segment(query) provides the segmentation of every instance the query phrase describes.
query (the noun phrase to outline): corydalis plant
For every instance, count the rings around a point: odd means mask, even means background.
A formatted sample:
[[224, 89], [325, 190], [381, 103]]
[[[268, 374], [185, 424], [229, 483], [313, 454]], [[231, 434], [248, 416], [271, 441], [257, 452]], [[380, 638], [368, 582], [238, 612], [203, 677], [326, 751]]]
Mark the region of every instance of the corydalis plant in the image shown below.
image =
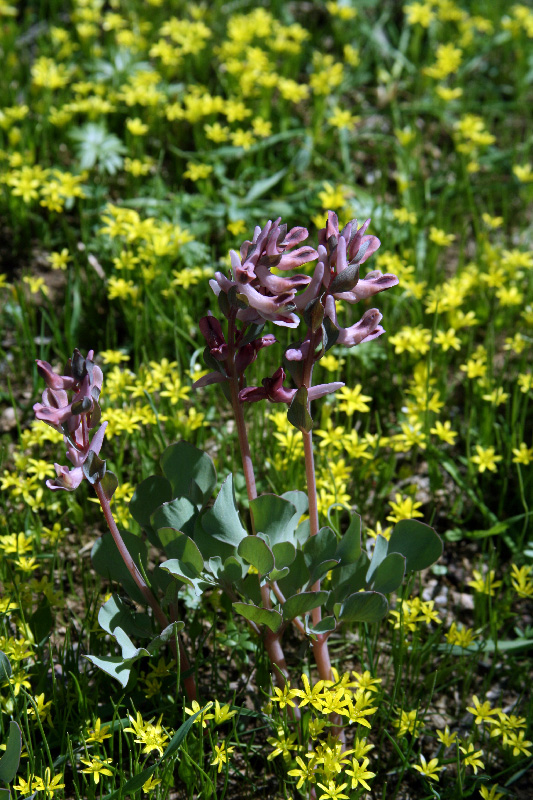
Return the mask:
[[[348, 223], [340, 233], [337, 215], [328, 211], [326, 227], [319, 232], [318, 249], [303, 246], [291, 253], [291, 247], [307, 239], [308, 233], [304, 227], [293, 228], [287, 235], [287, 226], [280, 224], [280, 219], [255, 229], [252, 241], [244, 241], [239, 253], [230, 250], [232, 272], [229, 278], [217, 271], [211, 286], [218, 298], [221, 311], [228, 320], [228, 342], [224, 337], [221, 323], [212, 316], [202, 319], [200, 326], [206, 340], [205, 361], [216, 369], [198, 381], [196, 387], [218, 382], [224, 385], [235, 415], [255, 534], [259, 533], [254, 522], [253, 504], [257, 497], [253, 467], [241, 403], [265, 400], [289, 405], [288, 418], [303, 434], [309, 510], [309, 531], [311, 538], [319, 534], [319, 524], [312, 438], [311, 401], [344, 386], [341, 382], [312, 386], [313, 366], [335, 342], [350, 347], [380, 336], [384, 331], [380, 324], [383, 315], [376, 309], [366, 311], [359, 322], [347, 328], [341, 328], [337, 318], [336, 301], [358, 302], [397, 284], [399, 279], [394, 275], [373, 271], [360, 281], [359, 269], [380, 246], [379, 238], [366, 233], [370, 219], [359, 228], [355, 220]], [[307, 326], [305, 337], [285, 349], [282, 364], [271, 377], [263, 378], [261, 387], [245, 386], [244, 372], [263, 345], [265, 338], [259, 335], [266, 320], [292, 329], [299, 326], [302, 317]], [[313, 650], [321, 678], [330, 680], [332, 675], [327, 646], [328, 630], [320, 631], [321, 617], [320, 602], [311, 607], [314, 630]], [[279, 634], [267, 631], [265, 641], [271, 660], [283, 672], [284, 666]], [[276, 582], [263, 581], [261, 595], [264, 609], [272, 609], [272, 595], [279, 601], [284, 597]], [[273, 266], [286, 271], [318, 259], [313, 276], [301, 275], [281, 277], [272, 273]], [[320, 573], [310, 587], [315, 596], [320, 594]], [[291, 374], [297, 388], [285, 387], [286, 370]], [[243, 344], [253, 350], [253, 358], [242, 359]]]
[[[183, 670], [189, 670], [189, 662], [181, 641], [177, 636], [177, 626], [170, 623], [125, 543], [112, 514], [110, 501], [118, 484], [116, 476], [106, 469], [106, 462], [98, 457], [103, 444], [107, 422], [103, 422], [91, 439], [90, 433], [100, 421], [101, 413], [99, 398], [103, 380], [103, 372], [93, 361], [94, 351], [90, 350], [86, 358], [75, 348], [73, 355], [68, 361], [63, 375], [56, 374], [48, 362], [37, 360], [38, 371], [48, 385], [42, 396], [42, 402], [33, 406], [36, 418], [45, 422], [63, 434], [67, 457], [74, 466], [70, 469], [55, 463], [57, 478], [46, 482], [50, 489], [72, 491], [79, 487], [84, 478], [93, 485], [120, 558], [126, 567], [144, 602], [151, 607], [157, 620], [163, 629], [163, 635], [152, 643], [154, 649], [168, 639], [172, 648], [177, 656], [176, 640], [178, 641], [180, 662]], [[113, 616], [103, 607], [102, 625], [120, 641], [124, 652], [129, 653], [129, 661], [141, 654], [148, 654], [150, 648], [134, 648], [126, 632], [112, 625]], [[194, 676], [185, 673], [184, 684], [189, 699], [196, 699], [196, 689]], [[113, 606], [117, 618], [122, 612], [118, 606]], [[102, 667], [102, 658], [94, 661]], [[111, 664], [116, 659], [111, 657]]]
[[[42, 395], [42, 402], [33, 406], [36, 418], [45, 422], [64, 435], [67, 457], [73, 465], [72, 470], [55, 462], [56, 478], [46, 482], [49, 489], [73, 491], [80, 485], [84, 477], [92, 480], [100, 468], [102, 478], [104, 474], [98, 455], [103, 444], [107, 422], [103, 423], [94, 434], [93, 430], [101, 419], [101, 410], [98, 402], [102, 385], [103, 377], [102, 371], [93, 361], [94, 353], [91, 349], [85, 359], [77, 348], [67, 363], [64, 375], [57, 375], [47, 361], [37, 360], [37, 369], [47, 386]], [[69, 391], [73, 396], [69, 399]]]

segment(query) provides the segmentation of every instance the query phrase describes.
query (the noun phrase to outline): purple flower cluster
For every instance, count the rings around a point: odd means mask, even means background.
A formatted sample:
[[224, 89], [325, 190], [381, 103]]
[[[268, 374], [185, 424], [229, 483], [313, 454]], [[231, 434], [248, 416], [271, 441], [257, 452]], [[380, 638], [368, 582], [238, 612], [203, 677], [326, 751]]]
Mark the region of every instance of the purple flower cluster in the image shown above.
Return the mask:
[[[208, 363], [220, 362], [214, 371], [200, 379], [195, 387], [228, 380], [229, 373], [227, 361], [233, 348], [236, 373], [242, 377], [244, 370], [256, 357], [259, 349], [273, 343], [276, 339], [264, 336], [250, 341], [243, 333], [249, 325], [260, 325], [269, 320], [279, 326], [296, 328], [303, 316], [309, 326], [306, 337], [286, 350], [285, 358], [287, 366], [317, 360], [321, 354], [315, 355], [316, 332], [319, 328], [335, 342], [348, 348], [375, 339], [384, 332], [380, 310], [373, 308], [366, 310], [359, 321], [347, 328], [341, 327], [337, 315], [336, 300], [354, 304], [398, 284], [398, 277], [375, 270], [360, 279], [359, 268], [379, 249], [380, 241], [377, 237], [366, 233], [370, 219], [358, 228], [356, 220], [349, 221], [340, 232], [337, 215], [329, 210], [325, 228], [319, 231], [317, 249], [307, 246], [294, 247], [301, 244], [308, 236], [308, 230], [300, 226], [289, 230], [277, 220], [255, 229], [253, 239], [242, 244], [240, 252], [230, 251], [231, 267], [230, 278], [218, 271], [210, 284], [220, 302], [221, 296], [226, 295], [226, 309], [232, 305], [234, 317], [243, 323], [242, 331], [236, 331], [234, 343], [226, 343], [220, 322], [213, 316], [204, 317], [199, 325], [207, 343]], [[284, 387], [285, 371], [281, 366], [272, 376], [263, 380], [261, 387], [242, 387], [239, 394], [241, 402], [268, 399], [273, 402], [291, 403], [296, 391]], [[273, 274], [272, 269], [291, 270], [316, 260], [313, 276], [301, 274], [286, 277]], [[336, 390], [344, 384], [333, 383], [308, 388], [310, 400]], [[298, 370], [291, 369], [294, 378]]]
[[[102, 370], [93, 362], [94, 352], [90, 351], [85, 359], [77, 348], [68, 363], [64, 375], [57, 375], [47, 361], [37, 360], [38, 373], [44, 378], [47, 386], [42, 395], [42, 403], [36, 403], [33, 407], [36, 418], [45, 422], [63, 434], [66, 447], [67, 457], [73, 465], [73, 469], [54, 463], [57, 478], [46, 482], [48, 487], [53, 490], [63, 489], [71, 491], [77, 488], [84, 478], [83, 466], [88, 459], [98, 455], [103, 443], [107, 422], [102, 423], [90, 440], [88, 433], [98, 425], [101, 415], [100, 407], [98, 402], [103, 380]], [[69, 400], [69, 392], [73, 393]]]

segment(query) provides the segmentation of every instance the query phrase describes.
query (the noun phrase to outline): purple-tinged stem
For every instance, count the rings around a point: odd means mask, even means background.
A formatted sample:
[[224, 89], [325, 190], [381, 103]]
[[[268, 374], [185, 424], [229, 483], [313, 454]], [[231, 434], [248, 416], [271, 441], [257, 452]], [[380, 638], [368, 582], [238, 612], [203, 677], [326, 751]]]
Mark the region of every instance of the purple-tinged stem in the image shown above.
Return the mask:
[[[119, 531], [112, 513], [109, 501], [100, 482], [97, 482], [94, 487], [111, 534], [119, 552], [128, 570], [147, 603], [152, 609], [160, 625], [163, 629], [169, 626], [169, 621], [151, 590], [145, 581], [129, 552]], [[194, 675], [190, 674], [182, 679], [187, 696], [190, 701], [197, 699], [197, 690]], [[178, 635], [180, 666], [182, 671], [187, 672], [190, 668], [190, 663], [180, 637]], [[177, 657], [175, 641], [171, 640], [170, 644]]]
[[[319, 532], [319, 523], [316, 478], [313, 447], [312, 432], [302, 431], [304, 451], [306, 478], [309, 507], [310, 531], [311, 537]], [[331, 664], [326, 635], [318, 634], [312, 644], [313, 652], [320, 678], [324, 680], [332, 680]], [[318, 335], [309, 329], [308, 335], [309, 339], [309, 349], [305, 363], [302, 384], [309, 390], [312, 385], [312, 376]], [[312, 610], [312, 620], [314, 628], [321, 620], [321, 607]], [[320, 591], [320, 578], [311, 587], [311, 591]], [[310, 414], [310, 405], [308, 401], [308, 410]]]
[[[239, 399], [239, 377], [236, 372], [235, 363], [235, 314], [229, 318], [228, 333], [228, 339], [229, 353], [226, 362], [228, 370], [231, 402], [235, 419], [249, 502], [257, 498], [257, 490], [249, 442], [244, 417], [243, 406]], [[276, 683], [284, 686], [288, 677], [288, 670], [279, 634], [271, 631], [267, 628], [263, 639], [266, 651], [273, 666]], [[269, 584], [264, 584], [260, 589], [263, 608], [272, 609]], [[252, 511], [250, 510], [253, 534], [256, 534]]]

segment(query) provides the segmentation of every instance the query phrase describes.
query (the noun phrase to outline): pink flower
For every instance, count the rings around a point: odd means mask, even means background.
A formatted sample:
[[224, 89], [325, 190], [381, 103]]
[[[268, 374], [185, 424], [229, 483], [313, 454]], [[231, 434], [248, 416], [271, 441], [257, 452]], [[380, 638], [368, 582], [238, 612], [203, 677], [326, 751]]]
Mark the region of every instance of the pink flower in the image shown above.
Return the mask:
[[[266, 399], [272, 402], [290, 404], [298, 390], [294, 389], [290, 390], [283, 386], [285, 378], [285, 373], [283, 367], [279, 367], [277, 371], [269, 378], [262, 379], [262, 387], [248, 387], [240, 391], [238, 399], [242, 402], [255, 402]], [[342, 387], [345, 383], [338, 382], [327, 384], [321, 384], [310, 388], [308, 394], [309, 401], [317, 399], [329, 393], [335, 392]]]
[[[90, 440], [89, 433], [99, 422], [101, 413], [98, 401], [103, 379], [102, 370], [92, 361], [94, 354], [91, 349], [85, 359], [77, 348], [67, 365], [66, 375], [57, 375], [46, 361], [37, 361], [38, 371], [48, 385], [42, 395], [42, 403], [36, 403], [33, 408], [37, 419], [42, 420], [63, 434], [68, 458], [74, 466], [73, 470], [55, 463], [56, 479], [47, 481], [47, 486], [53, 490], [63, 489], [71, 491], [79, 486], [84, 476], [83, 466], [91, 453], [93, 458], [99, 454], [103, 443], [107, 422], [103, 423]], [[73, 398], [69, 400], [68, 390], [74, 392]]]
[[294, 228], [287, 233], [287, 225], [280, 225], [280, 217], [274, 222], [270, 221], [262, 228], [256, 226], [252, 241], [245, 241], [242, 245], [239, 253], [231, 249], [230, 254], [233, 280], [230, 280], [220, 272], [215, 273], [215, 279], [209, 282], [217, 296], [222, 292], [228, 293], [231, 288], [235, 286], [239, 295], [244, 295], [248, 304], [248, 308], [238, 310], [237, 317], [244, 322], [255, 322], [261, 319], [269, 320], [280, 326], [295, 327], [299, 324], [299, 317], [294, 313], [296, 292], [311, 283], [311, 277], [304, 274], [281, 278], [270, 271], [274, 266], [279, 270], [291, 270], [316, 259], [319, 253], [313, 248], [305, 245], [292, 251], [293, 247], [303, 241], [309, 235], [307, 229], [300, 227]]

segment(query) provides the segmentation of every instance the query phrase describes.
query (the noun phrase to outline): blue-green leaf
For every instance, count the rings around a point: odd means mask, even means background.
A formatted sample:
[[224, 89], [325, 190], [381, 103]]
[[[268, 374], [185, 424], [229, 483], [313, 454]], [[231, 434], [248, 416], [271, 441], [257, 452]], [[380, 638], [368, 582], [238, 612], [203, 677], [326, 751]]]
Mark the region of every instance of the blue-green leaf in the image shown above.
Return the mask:
[[376, 539], [371, 561], [367, 573], [366, 578], [367, 586], [372, 583], [374, 573], [385, 558], [387, 554], [388, 543], [386, 538], [379, 534]]
[[84, 657], [112, 677], [119, 681], [124, 689], [128, 683], [135, 659], [126, 660], [118, 656], [104, 656], [100, 657], [89, 655], [84, 656]]
[[9, 727], [9, 733], [5, 752], [0, 759], [0, 780], [6, 783], [10, 783], [14, 778], [18, 769], [22, 747], [22, 741], [20, 728], [16, 722], [11, 721]]
[[198, 513], [196, 506], [187, 497], [183, 497], [174, 499], [159, 506], [151, 517], [151, 523], [155, 530], [162, 528], [171, 528], [184, 533], [192, 537], [194, 533], [195, 519]]
[[305, 561], [310, 571], [316, 566], [322, 562], [334, 559], [337, 548], [337, 539], [333, 531], [328, 526], [320, 529], [316, 535], [310, 536], [303, 546]]
[[283, 605], [282, 610], [284, 620], [290, 620], [307, 613], [313, 609], [318, 607], [324, 604], [329, 596], [329, 592], [325, 591], [319, 591], [315, 592], [311, 591], [309, 592], [302, 592], [294, 595], [288, 598]]
[[382, 619], [386, 614], [388, 610], [388, 603], [385, 597], [381, 593], [370, 591], [364, 591], [350, 595], [342, 604], [338, 616], [341, 621], [348, 622], [360, 622], [373, 623]]
[[337, 626], [337, 622], [334, 616], [326, 616], [321, 619], [315, 626], [311, 625], [307, 620], [306, 623], [306, 629], [308, 633], [313, 634], [321, 634], [334, 631]]
[[416, 520], [408, 520], [400, 520], [395, 526], [391, 534], [388, 546], [388, 553], [397, 552], [406, 557], [406, 571], [419, 571], [429, 567], [439, 559], [443, 550], [443, 542], [433, 528]]
[[247, 619], [254, 622], [258, 625], [265, 625], [274, 632], [278, 631], [282, 624], [283, 620], [282, 616], [276, 611], [272, 609], [266, 609], [250, 604], [239, 602], [234, 602], [233, 606], [236, 612]]
[[271, 547], [275, 560], [275, 565], [277, 570], [280, 570], [292, 564], [296, 556], [296, 549], [293, 543], [287, 542], [279, 542]]
[[263, 539], [256, 536], [246, 536], [238, 545], [237, 552], [243, 559], [256, 568], [261, 577], [267, 575], [274, 567], [274, 555]]
[[[146, 600], [131, 575], [123, 560], [121, 555], [110, 533], [106, 532], [94, 543], [91, 553], [92, 564], [97, 573], [107, 580], [119, 583], [134, 601], [142, 605], [146, 605]], [[143, 568], [146, 572], [147, 566], [147, 548], [145, 543], [142, 539], [127, 531], [121, 531], [121, 535], [125, 545], [134, 562], [138, 566], [142, 562]]]
[[[226, 479], [223, 484], [213, 506], [203, 516], [201, 521], [203, 530], [212, 538], [231, 547], [231, 549], [238, 547], [239, 543], [247, 534], [240, 521], [233, 486], [233, 478], [231, 474]], [[202, 544], [198, 541], [201, 552], [203, 551]]]
[[341, 566], [357, 562], [361, 555], [361, 517], [357, 514], [352, 514], [349, 525], [338, 544], [336, 552], [334, 557], [339, 561]]
[[216, 485], [216, 471], [212, 460], [207, 454], [185, 441], [181, 441], [170, 446], [163, 453], [160, 460], [163, 473], [172, 485], [173, 497], [186, 497], [194, 503], [200, 506], [204, 506], [212, 495]]
[[188, 565], [194, 572], [196, 576], [200, 575], [204, 567], [204, 561], [199, 549], [193, 540], [188, 536], [182, 532], [171, 528], [160, 528], [158, 533], [166, 553], [170, 559], [177, 559], [181, 562]]
[[255, 530], [268, 536], [271, 547], [280, 542], [290, 542], [295, 544], [294, 530], [298, 521], [296, 508], [291, 501], [274, 494], [263, 494], [252, 500], [250, 504], [250, 508], [253, 515]]
[[379, 565], [374, 572], [372, 582], [372, 590], [385, 594], [395, 591], [399, 588], [403, 580], [405, 572], [405, 557], [398, 553], [389, 553]]
[[170, 483], [164, 476], [150, 476], [139, 484], [136, 489], [129, 504], [129, 509], [131, 514], [135, 520], [143, 529], [153, 531], [151, 523], [151, 517], [155, 510], [165, 502], [169, 502], [172, 498], [172, 488]]

